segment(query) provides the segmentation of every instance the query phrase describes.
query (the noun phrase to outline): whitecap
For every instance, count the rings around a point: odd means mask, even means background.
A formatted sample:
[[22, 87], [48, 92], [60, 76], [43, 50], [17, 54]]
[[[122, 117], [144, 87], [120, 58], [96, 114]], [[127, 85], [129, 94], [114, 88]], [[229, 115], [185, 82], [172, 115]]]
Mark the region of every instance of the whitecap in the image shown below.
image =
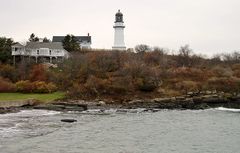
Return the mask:
[[240, 109], [236, 109], [230, 108], [218, 107], [220, 108], [216, 108], [216, 110], [224, 111], [235, 112], [240, 112]]

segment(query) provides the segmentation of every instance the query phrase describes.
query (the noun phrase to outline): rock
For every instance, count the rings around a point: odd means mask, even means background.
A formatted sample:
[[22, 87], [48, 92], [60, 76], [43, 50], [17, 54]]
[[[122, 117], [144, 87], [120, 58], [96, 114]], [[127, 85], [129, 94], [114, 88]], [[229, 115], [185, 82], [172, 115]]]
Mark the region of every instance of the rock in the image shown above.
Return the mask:
[[226, 103], [229, 101], [227, 100], [222, 98], [218, 98], [210, 97], [211, 98], [207, 98], [203, 99], [203, 103], [207, 103], [207, 104], [211, 103], [215, 104]]
[[193, 107], [194, 103], [192, 98], [186, 98], [184, 100], [178, 101], [177, 101], [176, 105], [177, 103], [179, 108], [190, 109]]
[[128, 102], [130, 104], [140, 103], [144, 101], [140, 100], [133, 100]]
[[211, 93], [213, 94], [217, 94], [217, 91], [215, 90]]
[[18, 107], [14, 107], [4, 108], [0, 107], [0, 114], [13, 113], [19, 112], [19, 111]]
[[206, 91], [206, 95], [207, 94], [209, 95], [213, 93], [210, 91]]
[[107, 104], [103, 101], [99, 101], [99, 104], [101, 105], [105, 105]]
[[117, 109], [117, 111], [115, 112], [120, 113], [127, 113], [127, 110], [125, 109]]
[[32, 108], [37, 109], [53, 110], [56, 111], [83, 111], [87, 110], [87, 105], [83, 104], [78, 104], [62, 103], [51, 103], [53, 104], [41, 105], [35, 106]]
[[213, 94], [212, 97], [215, 98], [221, 98], [219, 95], [215, 94]]
[[170, 102], [176, 99], [174, 98], [157, 98], [153, 99], [153, 102], [161, 103]]
[[187, 99], [184, 97], [176, 97], [176, 100], [179, 101], [180, 100], [181, 101]]
[[205, 103], [201, 103], [200, 105], [196, 105], [195, 108], [196, 109], [209, 109], [211, 107], [209, 105]]
[[198, 104], [202, 102], [202, 97], [193, 97], [193, 100], [194, 104]]
[[70, 123], [77, 122], [77, 120], [73, 119], [62, 119], [61, 122], [65, 122]]
[[204, 95], [200, 97], [203, 99], [208, 99], [212, 97], [211, 95]]
[[27, 100], [28, 106], [33, 106], [38, 105], [42, 103], [40, 100], [34, 99], [29, 99]]

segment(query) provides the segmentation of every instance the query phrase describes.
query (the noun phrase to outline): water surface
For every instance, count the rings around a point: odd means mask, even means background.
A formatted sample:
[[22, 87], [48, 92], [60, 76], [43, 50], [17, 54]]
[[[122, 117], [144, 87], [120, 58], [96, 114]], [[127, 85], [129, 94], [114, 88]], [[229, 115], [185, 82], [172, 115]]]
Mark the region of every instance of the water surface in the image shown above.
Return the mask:
[[[27, 110], [17, 113], [0, 115], [0, 153], [161, 153], [236, 153], [240, 152], [240, 110], [217, 108], [219, 109], [199, 110], [186, 110], [182, 111], [178, 110], [162, 110], [154, 113], [150, 112], [144, 112], [141, 110], [122, 111], [110, 110], [103, 112], [96, 110], [89, 112], [82, 113], [70, 112], [66, 113], [42, 110]], [[61, 122], [60, 119], [71, 118], [79, 121], [71, 124]]]

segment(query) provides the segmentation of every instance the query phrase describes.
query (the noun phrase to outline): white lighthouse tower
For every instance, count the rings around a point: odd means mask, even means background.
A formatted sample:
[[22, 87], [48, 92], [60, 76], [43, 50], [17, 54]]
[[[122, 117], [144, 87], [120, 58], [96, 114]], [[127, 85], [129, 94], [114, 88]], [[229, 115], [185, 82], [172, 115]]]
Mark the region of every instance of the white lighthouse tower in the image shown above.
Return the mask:
[[126, 47], [124, 41], [124, 30], [125, 26], [123, 20], [123, 15], [120, 11], [119, 9], [115, 16], [115, 22], [113, 28], [115, 29], [114, 38], [114, 46], [111, 48], [114, 50], [126, 50]]

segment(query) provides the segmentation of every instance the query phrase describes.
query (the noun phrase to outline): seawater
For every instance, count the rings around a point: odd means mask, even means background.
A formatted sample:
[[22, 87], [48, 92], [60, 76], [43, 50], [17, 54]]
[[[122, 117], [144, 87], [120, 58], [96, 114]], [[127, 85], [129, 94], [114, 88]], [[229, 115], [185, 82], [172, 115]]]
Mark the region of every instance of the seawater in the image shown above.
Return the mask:
[[[73, 112], [64, 113], [60, 112], [41, 110], [25, 110], [18, 113], [6, 114], [0, 115], [0, 153], [240, 153], [240, 110], [235, 109], [217, 108], [218, 109], [200, 110], [160, 110], [156, 112], [147, 112], [142, 109], [138, 110], [108, 110], [104, 111], [98, 110], [92, 110], [81, 113]], [[60, 121], [67, 118], [76, 119], [77, 122], [69, 124]]]

